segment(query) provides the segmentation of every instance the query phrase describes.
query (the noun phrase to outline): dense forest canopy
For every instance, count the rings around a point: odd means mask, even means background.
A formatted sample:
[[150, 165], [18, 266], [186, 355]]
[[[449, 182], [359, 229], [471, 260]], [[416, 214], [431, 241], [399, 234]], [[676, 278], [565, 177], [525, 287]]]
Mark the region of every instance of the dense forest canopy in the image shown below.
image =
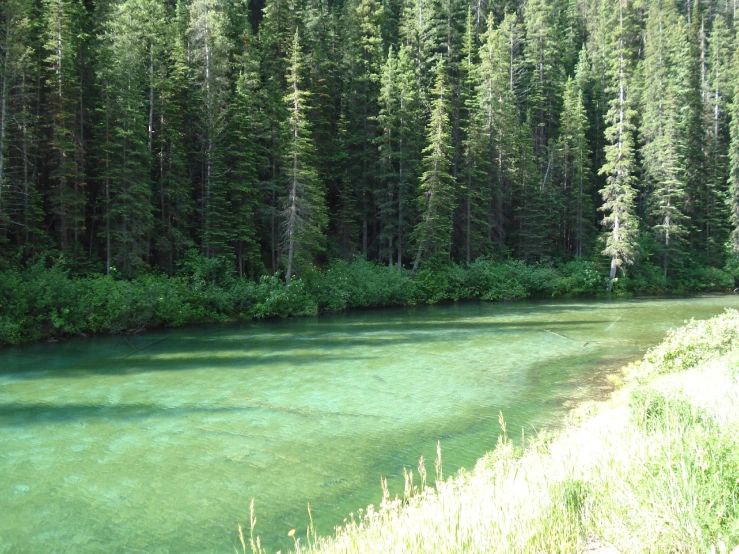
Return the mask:
[[610, 265], [612, 277], [638, 260], [650, 260], [666, 277], [689, 263], [719, 267], [739, 244], [739, 65], [736, 36], [737, 0], [265, 0], [5, 0], [0, 5], [0, 249], [5, 259], [23, 263], [53, 253], [76, 274], [113, 273], [130, 277], [153, 270], [173, 274], [188, 251], [229, 261], [241, 275], [285, 274], [288, 281], [309, 266], [356, 255], [398, 268], [510, 255], [528, 262], [586, 257]]

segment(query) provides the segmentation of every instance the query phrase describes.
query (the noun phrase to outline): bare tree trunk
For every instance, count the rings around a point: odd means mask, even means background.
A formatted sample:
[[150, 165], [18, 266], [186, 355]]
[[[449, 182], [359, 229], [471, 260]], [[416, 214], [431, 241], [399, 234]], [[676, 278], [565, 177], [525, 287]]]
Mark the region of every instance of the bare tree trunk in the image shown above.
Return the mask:
[[615, 280], [617, 269], [616, 258], [612, 258], [611, 264], [608, 283], [607, 288], [607, 292], [612, 292], [614, 280]]
[[[295, 237], [297, 218], [297, 200], [299, 183], [298, 178], [299, 161], [298, 156], [298, 142], [299, 138], [298, 131], [298, 126], [296, 122], [292, 128], [293, 134], [292, 178], [291, 188], [289, 197], [290, 209], [287, 228], [288, 250], [288, 255], [286, 273], [286, 285], [289, 286], [292, 276], [293, 263], [295, 247]], [[293, 82], [294, 100], [294, 107], [296, 114], [299, 110], [298, 99], [298, 84], [296, 75]]]
[[420, 262], [422, 256], [423, 248], [422, 244], [420, 244], [415, 258], [412, 270], [411, 275], [414, 276], [419, 266]]
[[148, 152], [150, 156], [152, 154], [153, 138], [154, 99], [154, 80], [153, 57], [153, 47], [150, 41], [149, 48], [149, 52], [150, 56], [149, 61], [149, 103], [148, 126]]
[[[466, 262], [468, 266], [471, 262], [471, 194], [468, 189], [467, 199], [466, 206], [466, 216], [467, 220], [466, 231]], [[468, 182], [468, 186], [470, 186]]]
[[6, 22], [6, 33], [4, 49], [5, 53], [3, 58], [2, 75], [0, 95], [0, 219], [4, 210], [3, 200], [4, 202], [5, 172], [4, 160], [5, 152], [5, 136], [7, 112], [8, 80], [9, 82], [8, 67], [9, 27], [9, 22]]

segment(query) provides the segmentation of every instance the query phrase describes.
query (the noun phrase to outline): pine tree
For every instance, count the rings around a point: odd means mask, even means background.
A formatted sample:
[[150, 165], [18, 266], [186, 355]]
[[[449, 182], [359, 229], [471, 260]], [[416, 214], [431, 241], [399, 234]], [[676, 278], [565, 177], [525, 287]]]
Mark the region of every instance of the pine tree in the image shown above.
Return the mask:
[[441, 5], [427, 0], [410, 0], [404, 2], [400, 25], [400, 40], [409, 50], [409, 54], [415, 65], [419, 91], [424, 99], [428, 99], [433, 83], [434, 62], [436, 54], [440, 52], [443, 36], [443, 19], [440, 9]]
[[[729, 243], [730, 250], [735, 256], [739, 254], [739, 94], [735, 94], [733, 101], [730, 106], [730, 113], [731, 117], [730, 126], [729, 163], [729, 191], [727, 202], [730, 214], [731, 231]], [[739, 70], [739, 57], [735, 56], [733, 64], [733, 71]]]
[[535, 133], [532, 113], [528, 112], [524, 123], [516, 129], [517, 133], [515, 137], [516, 154], [515, 181], [513, 191], [515, 202], [513, 209], [513, 217], [515, 224], [514, 232], [517, 256], [528, 262], [538, 261], [550, 251], [551, 245], [549, 238], [553, 230], [551, 223], [556, 220], [557, 211], [551, 209], [554, 204], [553, 187], [549, 186], [551, 168], [542, 175], [538, 166], [539, 159], [535, 154], [533, 137]]
[[452, 232], [452, 217], [454, 210], [454, 179], [450, 173], [452, 161], [451, 133], [449, 119], [449, 92], [446, 82], [444, 61], [442, 57], [437, 66], [431, 117], [427, 130], [427, 146], [424, 151], [423, 166], [424, 170], [420, 184], [421, 195], [419, 199], [421, 219], [414, 229], [413, 238], [417, 246], [417, 251], [412, 271], [417, 270], [423, 255], [426, 259], [436, 262], [448, 259]]
[[323, 234], [326, 224], [325, 192], [313, 165], [315, 148], [312, 140], [310, 124], [307, 120], [309, 93], [302, 88], [303, 57], [298, 31], [296, 30], [290, 57], [290, 65], [285, 79], [288, 87], [284, 100], [287, 107], [288, 117], [285, 123], [285, 142], [283, 158], [284, 171], [287, 187], [287, 194], [284, 204], [284, 229], [283, 242], [285, 274], [286, 285], [289, 285], [293, 275], [298, 273], [311, 262], [316, 254], [323, 251], [325, 238]]
[[53, 225], [57, 234], [61, 250], [73, 262], [82, 256], [81, 240], [84, 229], [84, 212], [87, 200], [86, 181], [84, 173], [84, 149], [82, 131], [84, 127], [80, 108], [83, 104], [80, 69], [80, 54], [86, 35], [86, 9], [80, 0], [43, 0], [42, 6], [45, 19], [44, 42], [44, 77], [49, 91], [47, 119], [50, 130], [50, 149], [52, 153], [50, 177], [55, 186], [47, 193], [54, 217]]
[[257, 38], [260, 52], [261, 90], [264, 118], [268, 125], [266, 141], [266, 151], [269, 157], [263, 201], [266, 207], [265, 212], [268, 245], [270, 251], [271, 269], [274, 273], [278, 270], [280, 237], [279, 222], [281, 208], [279, 201], [282, 185], [282, 177], [279, 172], [281, 163], [280, 148], [282, 125], [287, 116], [285, 104], [283, 100], [285, 85], [284, 79], [288, 66], [288, 56], [299, 21], [298, 4], [289, 0], [269, 0], [265, 4]]
[[0, 5], [0, 69], [0, 231], [4, 236], [8, 231], [9, 224], [8, 203], [6, 192], [8, 177], [7, 178], [8, 166], [7, 162], [8, 152], [7, 142], [9, 122], [11, 118], [9, 105], [11, 93], [15, 84], [15, 67], [23, 52], [18, 50], [22, 43], [19, 34], [19, 22], [23, 15], [23, 6], [18, 0]]
[[38, 178], [39, 145], [41, 141], [38, 112], [40, 93], [38, 52], [39, 48], [38, 34], [39, 21], [33, 18], [33, 3], [26, 0], [9, 0], [0, 6], [0, 246], [7, 241], [9, 249], [15, 246], [22, 246], [25, 258], [31, 256], [34, 248], [42, 242], [43, 233], [41, 225], [43, 215]]
[[549, 139], [554, 136], [560, 111], [561, 90], [564, 83], [564, 66], [562, 62], [562, 51], [563, 47], [558, 16], [563, 10], [560, 0], [530, 0], [526, 3], [524, 12], [525, 36], [525, 55], [529, 73], [529, 89], [527, 93], [527, 109], [531, 112], [534, 135], [534, 152], [540, 159], [541, 171], [546, 171], [547, 159], [547, 147]]
[[127, 0], [115, 7], [101, 37], [102, 65], [99, 74], [101, 78], [103, 151], [102, 159], [105, 201], [104, 223], [106, 243], [106, 271], [110, 272], [111, 264], [115, 264], [125, 275], [130, 276], [145, 266], [149, 257], [149, 241], [153, 224], [151, 183], [154, 125], [154, 60], [158, 53], [153, 43], [157, 28], [149, 27], [153, 22], [164, 23], [164, 13], [159, 4], [150, 0]]
[[717, 15], [714, 20], [711, 34], [708, 43], [708, 69], [707, 80], [708, 92], [706, 104], [707, 119], [706, 132], [706, 179], [697, 208], [701, 211], [697, 214], [700, 223], [701, 243], [704, 248], [706, 263], [715, 264], [720, 262], [720, 255], [727, 237], [727, 228], [728, 216], [724, 199], [727, 192], [728, 155], [729, 132], [728, 127], [728, 104], [734, 93], [731, 72], [731, 35], [721, 15]]
[[341, 47], [341, 33], [339, 29], [338, 7], [329, 5], [325, 0], [310, 0], [305, 13], [306, 40], [306, 63], [308, 88], [311, 92], [311, 110], [310, 117], [316, 149], [316, 168], [327, 188], [327, 201], [334, 205], [338, 196], [342, 175], [339, 133], [340, 101], [342, 89], [340, 70], [342, 56]]
[[562, 206], [561, 240], [564, 251], [579, 257], [582, 256], [587, 247], [591, 230], [590, 224], [592, 209], [590, 150], [586, 135], [588, 128], [587, 115], [585, 109], [582, 90], [577, 87], [575, 81], [570, 77], [565, 86], [560, 136], [557, 144], [560, 202]]
[[[470, 197], [469, 239], [471, 243], [485, 240], [490, 248], [494, 242], [501, 248], [505, 242], [506, 207], [512, 196], [513, 181], [520, 182], [512, 176], [517, 163], [520, 138], [519, 131], [521, 127], [515, 102], [514, 62], [511, 58], [511, 40], [514, 35], [510, 31], [514, 26], [512, 20], [515, 16], [507, 16], [499, 28], [495, 29], [493, 19], [488, 19], [488, 29], [481, 39], [480, 60], [474, 76], [478, 83], [470, 128], [468, 151], [470, 167], [468, 190]], [[484, 225], [482, 229], [475, 229], [475, 223]], [[472, 206], [473, 198], [479, 199], [476, 205]]]
[[361, 224], [361, 251], [364, 258], [369, 256], [371, 227], [375, 214], [375, 183], [377, 151], [376, 147], [377, 127], [376, 123], [379, 112], [378, 100], [380, 88], [380, 75], [383, 61], [381, 26], [383, 12], [381, 4], [376, 0], [357, 0], [346, 4], [345, 25], [347, 33], [344, 45], [345, 88], [342, 100], [342, 131], [346, 158], [343, 185], [352, 189], [343, 193], [345, 200], [349, 199], [352, 192], [356, 195], [355, 215]]
[[167, 12], [160, 28], [161, 54], [158, 65], [155, 57], [154, 89], [154, 167], [155, 223], [153, 241], [154, 255], [159, 267], [170, 274], [174, 273], [178, 261], [186, 251], [195, 246], [194, 231], [198, 226], [193, 191], [192, 174], [189, 157], [192, 129], [197, 119], [197, 94], [192, 85], [187, 28], [189, 21], [189, 11], [183, 3], [178, 3], [175, 9]]
[[230, 59], [233, 47], [228, 36], [228, 3], [224, 0], [194, 0], [189, 7], [189, 24], [187, 30], [191, 55], [192, 80], [197, 98], [201, 104], [197, 114], [198, 177], [201, 222], [200, 229], [203, 253], [209, 257], [233, 254], [229, 243], [232, 239], [231, 210], [227, 184], [225, 159], [226, 155], [227, 117], [231, 91], [230, 72]]
[[642, 151], [645, 174], [651, 186], [650, 210], [653, 228], [661, 244], [664, 277], [667, 277], [670, 261], [680, 254], [680, 245], [686, 232], [686, 217], [684, 210], [686, 195], [685, 168], [685, 139], [680, 117], [680, 110], [686, 103], [683, 82], [684, 74], [679, 73], [681, 64], [685, 58], [687, 40], [684, 23], [671, 2], [656, 0], [649, 9], [645, 42], [644, 76], [645, 84], [643, 94], [644, 102], [641, 135], [644, 144]]
[[423, 117], [421, 101], [417, 87], [413, 63], [405, 46], [401, 46], [398, 56], [391, 48], [382, 75], [382, 86], [379, 100], [380, 112], [378, 119], [381, 133], [377, 140], [379, 149], [379, 186], [377, 197], [380, 232], [378, 238], [383, 254], [379, 259], [386, 259], [390, 265], [396, 263], [399, 270], [402, 266], [414, 213], [413, 207], [417, 196], [418, 169], [424, 138], [422, 133]]
[[684, 67], [687, 72], [684, 92], [685, 104], [683, 108], [682, 124], [684, 139], [685, 178], [686, 188], [686, 213], [690, 218], [687, 240], [691, 251], [696, 250], [705, 251], [703, 230], [705, 226], [702, 215], [704, 211], [702, 205], [707, 178], [706, 151], [706, 136], [704, 120], [704, 95], [703, 84], [705, 69], [705, 37], [703, 31], [703, 19], [699, 2], [694, 2], [692, 10], [689, 14], [690, 20], [688, 27], [688, 57], [685, 61]]
[[611, 259], [608, 289], [610, 293], [618, 269], [633, 263], [637, 254], [638, 221], [635, 212], [636, 191], [634, 187], [636, 166], [634, 139], [634, 112], [631, 87], [632, 83], [636, 33], [633, 8], [627, 0], [619, 0], [614, 5], [610, 54], [608, 69], [610, 83], [606, 93], [611, 96], [610, 105], [606, 118], [607, 127], [605, 134], [607, 144], [605, 148], [605, 162], [598, 172], [606, 176], [606, 185], [600, 192], [603, 199], [601, 210], [605, 212], [603, 223], [606, 229], [604, 236], [605, 248], [602, 253]]
[[258, 221], [262, 208], [259, 171], [267, 162], [267, 156], [263, 149], [267, 126], [260, 113], [259, 91], [261, 83], [260, 78], [258, 53], [250, 28], [243, 28], [241, 33], [245, 47], [236, 60], [239, 68], [234, 91], [229, 108], [228, 122], [229, 150], [229, 199], [234, 215], [232, 233], [239, 276], [247, 274], [251, 276], [262, 272], [263, 267], [258, 236]]
[[464, 136], [462, 145], [464, 154], [458, 188], [462, 196], [459, 207], [462, 212], [461, 220], [463, 224], [462, 234], [464, 250], [464, 258], [467, 264], [471, 263], [474, 250], [475, 255], [483, 249], [484, 234], [478, 231], [485, 228], [484, 212], [478, 208], [485, 205], [480, 184], [485, 182], [483, 171], [485, 140], [483, 140], [481, 127], [478, 123], [477, 94], [479, 85], [478, 36], [476, 29], [476, 21], [471, 7], [468, 12], [463, 49], [460, 84], [460, 121]]

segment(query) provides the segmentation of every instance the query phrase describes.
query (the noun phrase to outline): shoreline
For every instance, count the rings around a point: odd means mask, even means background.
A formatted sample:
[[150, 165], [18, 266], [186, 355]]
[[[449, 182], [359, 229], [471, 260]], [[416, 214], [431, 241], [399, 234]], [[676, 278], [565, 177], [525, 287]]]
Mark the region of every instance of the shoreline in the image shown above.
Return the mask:
[[217, 325], [235, 325], [253, 323], [285, 321], [314, 317], [319, 318], [338, 315], [386, 310], [408, 310], [419, 307], [448, 306], [470, 303], [496, 305], [543, 301], [576, 301], [580, 300], [595, 301], [619, 301], [645, 299], [656, 299], [691, 298], [703, 295], [728, 296], [733, 294], [731, 290], [697, 290], [689, 292], [597, 294], [546, 296], [533, 296], [508, 300], [458, 299], [410, 304], [381, 305], [361, 307], [352, 307], [332, 311], [328, 310], [313, 314], [293, 315], [275, 315], [267, 317], [246, 317], [230, 316], [219, 319], [189, 322], [179, 325], [168, 325], [142, 326], [131, 329], [124, 329], [113, 332], [105, 330], [93, 332], [82, 332], [57, 336], [46, 336], [15, 343], [0, 343], [0, 350], [33, 345], [61, 343], [77, 339], [88, 339], [118, 337], [134, 337], [173, 330], [195, 328]]
[[[318, 537], [309, 530], [299, 538], [293, 535], [295, 552], [449, 552], [463, 550], [473, 552], [597, 552], [696, 551], [739, 552], [739, 515], [730, 485], [739, 473], [739, 417], [734, 409], [739, 403], [739, 311], [729, 310], [724, 314], [676, 329], [642, 358], [610, 373], [622, 380], [604, 400], [587, 400], [570, 409], [561, 429], [543, 433], [524, 448], [515, 447], [506, 434], [505, 421], [501, 415], [502, 436], [496, 449], [480, 458], [474, 468], [431, 485], [407, 486], [405, 496], [391, 499], [386, 491], [381, 505], [369, 507], [328, 537]], [[244, 543], [243, 552], [263, 552], [257, 543]], [[666, 459], [664, 448], [669, 448], [672, 458]]]

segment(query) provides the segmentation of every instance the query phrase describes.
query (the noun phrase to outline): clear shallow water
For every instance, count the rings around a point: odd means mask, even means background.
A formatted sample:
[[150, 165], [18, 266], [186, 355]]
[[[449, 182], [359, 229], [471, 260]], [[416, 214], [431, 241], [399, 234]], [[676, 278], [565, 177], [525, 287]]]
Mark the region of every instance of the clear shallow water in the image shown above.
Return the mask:
[[414, 467], [422, 454], [432, 475], [436, 441], [441, 439], [445, 474], [469, 466], [496, 443], [498, 413], [504, 411], [511, 435], [554, 424], [574, 402], [604, 393], [604, 372], [638, 356], [687, 318], [707, 318], [729, 307], [739, 308], [739, 296], [703, 296], [685, 299], [640, 299], [621, 301], [544, 301], [503, 304], [468, 304], [343, 314], [325, 317], [171, 330], [132, 337], [81, 339], [2, 350], [0, 358], [0, 552], [233, 552], [239, 523], [248, 529], [250, 500], [255, 497], [258, 532], [270, 550], [289, 547], [288, 529], [305, 529], [309, 502], [320, 533], [327, 533], [351, 511], [380, 500], [380, 476], [390, 476], [391, 490], [402, 490], [402, 466]]

